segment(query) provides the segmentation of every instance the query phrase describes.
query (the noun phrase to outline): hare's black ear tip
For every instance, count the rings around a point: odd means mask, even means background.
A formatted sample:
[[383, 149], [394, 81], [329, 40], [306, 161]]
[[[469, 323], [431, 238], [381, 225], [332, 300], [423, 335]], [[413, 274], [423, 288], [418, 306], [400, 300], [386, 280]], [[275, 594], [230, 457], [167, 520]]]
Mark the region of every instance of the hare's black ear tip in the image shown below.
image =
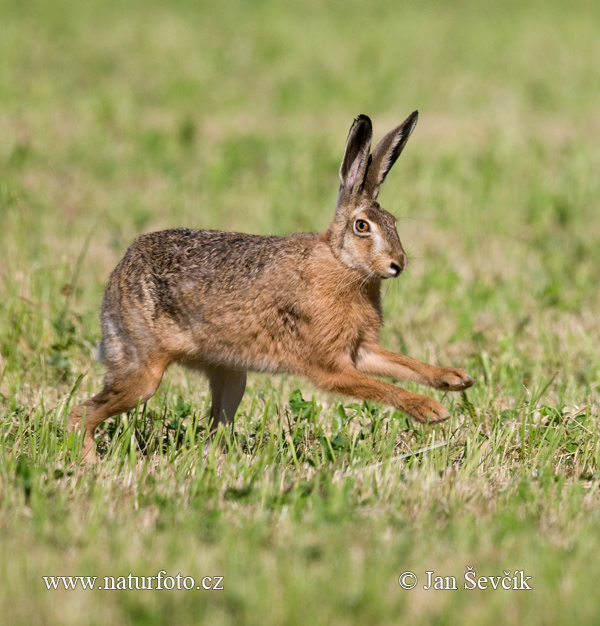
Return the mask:
[[418, 110], [414, 110], [408, 117], [402, 125], [403, 127], [408, 129], [409, 133], [412, 133], [412, 131], [415, 127], [417, 123], [418, 119]]
[[372, 124], [371, 120], [368, 116], [363, 114], [359, 114], [354, 120], [354, 124], [359, 125], [366, 125], [371, 126]]

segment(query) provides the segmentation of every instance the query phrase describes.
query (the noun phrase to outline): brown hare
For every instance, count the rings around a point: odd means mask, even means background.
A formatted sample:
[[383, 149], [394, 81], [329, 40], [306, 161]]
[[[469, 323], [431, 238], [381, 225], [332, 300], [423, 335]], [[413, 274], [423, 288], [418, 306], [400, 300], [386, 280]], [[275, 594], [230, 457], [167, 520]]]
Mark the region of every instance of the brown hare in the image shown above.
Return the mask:
[[390, 405], [421, 422], [438, 422], [449, 417], [448, 411], [438, 402], [369, 375], [412, 381], [444, 390], [459, 391], [470, 387], [474, 381], [462, 369], [435, 367], [383, 349], [378, 343], [382, 318], [380, 292], [381, 280], [399, 276], [408, 262], [396, 230], [396, 219], [377, 203], [378, 190], [404, 147], [418, 120], [416, 111], [381, 140], [370, 155], [372, 125], [369, 118], [360, 114], [350, 129], [340, 170], [341, 183], [333, 220], [323, 233], [299, 233], [286, 236], [269, 236], [205, 230], [175, 229], [142, 235], [132, 244], [109, 278], [101, 310], [102, 340], [98, 351], [107, 368], [103, 390], [71, 410], [68, 429], [84, 428], [83, 457], [94, 459], [94, 431], [102, 421], [148, 400], [155, 392], [167, 367], [175, 362], [202, 372], [208, 379], [212, 395], [211, 425], [231, 424], [245, 389], [247, 371], [301, 374], [323, 390]]

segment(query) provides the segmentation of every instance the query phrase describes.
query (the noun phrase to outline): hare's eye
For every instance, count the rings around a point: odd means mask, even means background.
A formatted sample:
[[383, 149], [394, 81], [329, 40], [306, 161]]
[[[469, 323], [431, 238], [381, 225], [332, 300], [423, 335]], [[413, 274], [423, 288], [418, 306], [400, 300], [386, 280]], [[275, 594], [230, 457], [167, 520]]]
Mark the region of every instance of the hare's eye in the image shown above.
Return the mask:
[[369, 231], [370, 230], [370, 226], [368, 222], [366, 220], [358, 219], [355, 223], [355, 230], [359, 233], [365, 233]]

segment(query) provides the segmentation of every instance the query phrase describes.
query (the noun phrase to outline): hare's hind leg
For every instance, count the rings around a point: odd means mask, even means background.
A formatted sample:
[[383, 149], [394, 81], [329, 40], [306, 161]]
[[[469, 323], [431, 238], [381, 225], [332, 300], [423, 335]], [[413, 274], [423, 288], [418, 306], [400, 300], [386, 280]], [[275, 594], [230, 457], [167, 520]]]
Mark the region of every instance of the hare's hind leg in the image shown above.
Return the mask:
[[227, 425], [229, 424], [233, 425], [235, 414], [243, 396], [246, 384], [246, 372], [227, 368], [222, 366], [213, 366], [206, 368], [205, 366], [204, 371], [209, 381], [212, 396], [210, 434], [213, 435], [216, 431], [219, 424]]
[[84, 460], [95, 462], [94, 433], [97, 426], [109, 417], [134, 409], [137, 405], [146, 401], [154, 394], [161, 380], [165, 367], [159, 367], [145, 368], [123, 376], [117, 377], [112, 373], [107, 374], [104, 389], [99, 393], [88, 399], [83, 403], [73, 408], [67, 423], [68, 430], [73, 431], [78, 428], [83, 428], [84, 432], [83, 446], [81, 455]]

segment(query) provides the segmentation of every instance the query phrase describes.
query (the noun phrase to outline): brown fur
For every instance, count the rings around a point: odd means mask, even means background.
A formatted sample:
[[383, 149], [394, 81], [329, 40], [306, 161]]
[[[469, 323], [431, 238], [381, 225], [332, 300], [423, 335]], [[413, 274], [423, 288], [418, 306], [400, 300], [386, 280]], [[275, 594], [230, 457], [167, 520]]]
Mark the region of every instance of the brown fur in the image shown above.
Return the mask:
[[214, 426], [232, 422], [244, 391], [247, 371], [300, 374], [325, 390], [388, 404], [423, 422], [436, 422], [450, 417], [445, 408], [434, 400], [369, 376], [374, 375], [408, 380], [446, 390], [464, 390], [474, 382], [462, 369], [434, 367], [382, 349], [378, 344], [381, 323], [380, 280], [399, 275], [408, 264], [391, 215], [376, 202], [379, 188], [404, 146], [417, 121], [416, 112], [382, 139], [369, 157], [372, 132], [369, 118], [359, 116], [350, 131], [340, 172], [341, 186], [333, 222], [323, 234], [296, 234], [280, 237], [202, 230], [176, 229], [143, 235], [134, 242], [110, 276], [101, 311], [102, 335], [100, 354], [107, 368], [103, 390], [72, 410], [68, 423], [70, 430], [82, 425], [85, 431], [83, 457], [94, 458], [93, 434], [97, 426], [108, 417], [131, 409], [153, 396], [167, 367], [174, 361], [203, 372], [209, 380], [212, 396], [211, 418]]

